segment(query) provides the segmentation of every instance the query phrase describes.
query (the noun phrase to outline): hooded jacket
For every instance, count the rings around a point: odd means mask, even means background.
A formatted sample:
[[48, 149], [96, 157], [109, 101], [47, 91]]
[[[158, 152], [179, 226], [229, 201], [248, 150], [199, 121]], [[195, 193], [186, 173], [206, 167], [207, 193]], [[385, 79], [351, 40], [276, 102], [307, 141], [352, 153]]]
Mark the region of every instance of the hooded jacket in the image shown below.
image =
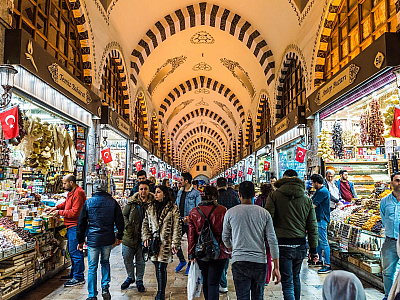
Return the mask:
[[308, 233], [308, 241], [310, 245], [310, 249], [314, 252], [318, 244], [318, 229], [315, 211], [312, 200], [305, 195], [305, 189], [303, 181], [297, 177], [285, 177], [275, 182], [276, 190], [269, 195], [265, 207], [269, 212], [273, 220], [275, 230], [279, 245], [305, 244], [306, 230]]
[[[135, 193], [133, 196], [128, 198], [127, 203], [123, 211], [124, 223], [125, 221], [124, 235], [122, 240], [122, 244], [131, 248], [135, 249], [141, 245], [141, 230], [143, 221], [148, 205], [155, 199], [153, 193], [149, 193], [147, 202], [143, 202], [140, 197], [139, 193]], [[140, 212], [139, 214], [138, 205], [140, 208]]]
[[345, 271], [340, 270], [336, 270], [329, 274], [324, 281], [322, 293], [323, 300], [365, 300], [366, 298], [364, 288], [360, 280], [352, 273]]

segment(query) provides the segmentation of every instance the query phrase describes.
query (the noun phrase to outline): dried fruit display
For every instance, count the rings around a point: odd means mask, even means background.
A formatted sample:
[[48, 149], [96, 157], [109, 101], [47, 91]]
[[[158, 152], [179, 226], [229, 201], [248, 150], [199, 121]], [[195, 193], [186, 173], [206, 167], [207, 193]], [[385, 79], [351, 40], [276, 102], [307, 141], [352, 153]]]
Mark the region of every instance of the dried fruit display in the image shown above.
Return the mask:
[[395, 105], [399, 105], [399, 97], [394, 95], [385, 100], [384, 104], [386, 105], [386, 109], [383, 113], [385, 128], [385, 133], [383, 137], [385, 138], [389, 138], [391, 137], [390, 132], [393, 124], [395, 113]]
[[364, 146], [365, 145], [367, 144], [368, 140], [368, 129], [367, 131], [368, 125], [368, 118], [366, 113], [362, 113], [360, 117], [360, 144]]
[[382, 146], [386, 143], [383, 137], [384, 130], [384, 126], [382, 114], [378, 100], [375, 98], [371, 101], [370, 106], [370, 110], [368, 124], [368, 142], [369, 144], [373, 144], [375, 146]]
[[344, 145], [348, 146], [357, 147], [357, 141], [356, 137], [351, 130], [347, 129], [343, 131], [342, 138]]
[[320, 135], [316, 136], [320, 139], [318, 147], [318, 154], [316, 154], [324, 160], [324, 161], [329, 160], [333, 160], [332, 151], [332, 149], [329, 143], [330, 132], [328, 130], [324, 129], [323, 129], [320, 134]]
[[344, 155], [343, 143], [342, 136], [343, 131], [339, 122], [335, 122], [333, 129], [332, 137], [333, 143], [333, 147], [334, 153], [336, 158], [342, 159]]

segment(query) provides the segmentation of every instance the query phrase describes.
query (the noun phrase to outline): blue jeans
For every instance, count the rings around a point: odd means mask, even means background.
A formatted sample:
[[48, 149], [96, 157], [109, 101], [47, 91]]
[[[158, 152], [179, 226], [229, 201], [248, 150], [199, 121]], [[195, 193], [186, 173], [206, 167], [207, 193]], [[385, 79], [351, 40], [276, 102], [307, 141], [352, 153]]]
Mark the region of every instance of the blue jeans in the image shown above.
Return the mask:
[[302, 263], [304, 258], [306, 257], [307, 249], [306, 245], [301, 245], [296, 248], [279, 246], [279, 267], [281, 275], [282, 290], [284, 295], [284, 300], [296, 300], [300, 299], [301, 292], [300, 273]]
[[250, 300], [250, 292], [251, 294], [251, 300], [263, 300], [265, 282], [267, 273], [267, 264], [243, 261], [239, 261], [232, 264], [232, 271], [235, 287], [236, 292], [237, 300]]
[[227, 288], [227, 280], [226, 275], [227, 277], [227, 271], [229, 267], [230, 258], [229, 260], [229, 257], [226, 261], [222, 274], [220, 282], [220, 286], [224, 288]]
[[[145, 271], [145, 262], [143, 258], [142, 249], [141, 245], [134, 249], [126, 245], [122, 245], [122, 254], [124, 261], [125, 268], [127, 272], [129, 278], [137, 282], [139, 281], [143, 282], [143, 278]], [[133, 262], [135, 258], [136, 266], [136, 279], [135, 276], [134, 264]]]
[[71, 269], [70, 273], [72, 277], [79, 281], [84, 280], [84, 268], [85, 270], [84, 261], [84, 253], [78, 250], [77, 249], [78, 242], [77, 237], [77, 228], [78, 227], [74, 226], [73, 227], [67, 228], [68, 248], [69, 253], [71, 258]]
[[330, 265], [330, 248], [329, 243], [327, 239], [327, 228], [328, 224], [326, 220], [322, 220], [318, 221], [318, 233], [319, 237], [317, 249], [317, 252], [319, 256], [320, 260], [322, 260], [322, 250], [324, 250], [324, 254], [325, 264]]
[[103, 290], [108, 289], [111, 278], [110, 271], [110, 266], [109, 261], [110, 253], [112, 248], [112, 244], [108, 246], [96, 247], [88, 247], [88, 289], [89, 297], [97, 297], [98, 292], [97, 289], [97, 271], [100, 253], [101, 255], [101, 261], [100, 259], [102, 276], [101, 285]]
[[399, 259], [396, 248], [396, 240], [391, 240], [386, 238], [382, 246], [381, 251], [382, 264], [383, 272], [382, 270], [384, 286], [385, 297], [388, 297], [389, 293], [394, 281], [394, 278]]

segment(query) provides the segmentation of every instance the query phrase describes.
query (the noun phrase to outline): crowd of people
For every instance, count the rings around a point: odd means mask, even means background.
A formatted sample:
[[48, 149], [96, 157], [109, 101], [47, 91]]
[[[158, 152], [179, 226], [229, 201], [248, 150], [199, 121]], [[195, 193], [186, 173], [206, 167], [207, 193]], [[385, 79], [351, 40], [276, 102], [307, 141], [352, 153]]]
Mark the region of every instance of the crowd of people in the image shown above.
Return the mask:
[[[93, 187], [93, 196], [87, 200], [84, 192], [76, 183], [76, 178], [70, 174], [62, 179], [64, 189], [68, 191], [67, 201], [49, 210], [63, 217], [67, 228], [68, 248], [72, 263], [70, 274], [61, 278], [68, 280], [64, 287], [70, 287], [85, 283], [83, 245], [86, 241], [88, 249], [88, 300], [97, 299], [97, 268], [100, 259], [102, 277], [101, 282], [103, 300], [111, 299], [109, 288], [111, 278], [109, 257], [113, 246], [122, 244], [122, 256], [128, 277], [121, 285], [122, 291], [135, 283], [138, 292], [146, 292], [143, 280], [147, 258], [153, 262], [158, 286], [155, 300], [164, 300], [167, 280], [167, 267], [175, 254], [180, 259], [175, 271], [189, 273], [191, 265], [197, 263], [201, 271], [204, 299], [209, 300], [219, 299], [219, 294], [228, 292], [227, 271], [231, 265], [237, 300], [263, 300], [264, 288], [272, 280], [277, 284], [281, 281], [284, 300], [300, 299], [301, 291], [300, 271], [306, 256], [310, 267], [318, 266], [320, 274], [332, 273], [326, 277], [323, 287], [323, 299], [365, 299], [365, 292], [359, 279], [353, 274], [343, 271], [332, 271], [327, 233], [331, 210], [356, 197], [354, 186], [349, 180], [345, 170], [339, 172], [340, 178], [336, 183], [334, 170], [328, 170], [324, 176], [313, 174], [310, 179], [315, 191], [311, 198], [307, 194], [304, 182], [298, 176], [295, 170], [287, 170], [281, 179], [271, 178], [270, 183], [261, 185], [261, 193], [255, 199], [255, 187], [251, 181], [243, 181], [236, 192], [226, 178], [217, 178], [216, 187], [207, 185], [200, 192], [190, 173], [182, 173], [180, 181], [171, 188], [169, 180], [163, 180], [162, 185], [156, 186], [142, 170], [138, 172], [138, 183], [134, 186], [123, 210], [108, 192], [108, 182], [104, 179], [95, 180]], [[386, 230], [386, 238], [382, 248], [382, 258], [385, 299], [399, 299], [400, 279], [394, 278], [399, 259], [400, 245], [398, 238], [400, 222], [400, 173], [393, 173], [391, 180], [392, 194], [382, 199], [380, 207], [382, 220]], [[182, 237], [186, 233], [188, 242], [187, 262], [181, 246]]]

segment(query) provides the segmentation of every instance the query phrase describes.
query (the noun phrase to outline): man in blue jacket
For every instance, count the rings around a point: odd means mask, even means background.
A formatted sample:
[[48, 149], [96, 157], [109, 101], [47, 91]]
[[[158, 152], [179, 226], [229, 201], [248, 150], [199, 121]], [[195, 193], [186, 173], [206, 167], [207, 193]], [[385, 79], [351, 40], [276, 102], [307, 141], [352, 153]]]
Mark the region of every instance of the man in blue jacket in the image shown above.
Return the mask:
[[332, 272], [330, 265], [330, 253], [331, 255], [329, 244], [327, 238], [327, 228], [330, 221], [330, 194], [328, 190], [324, 185], [324, 178], [319, 174], [313, 174], [311, 177], [312, 184], [316, 191], [315, 192], [312, 197], [318, 224], [318, 237], [319, 235], [318, 243], [317, 252], [320, 259], [322, 258], [322, 251], [324, 251], [325, 266], [318, 271], [319, 274], [324, 274]]
[[[119, 205], [113, 197], [107, 192], [108, 188], [107, 180], [99, 179], [94, 181], [93, 188], [94, 193], [92, 197], [85, 202], [78, 219], [77, 230], [78, 250], [83, 251], [83, 244], [85, 240], [85, 234], [87, 230], [88, 260], [88, 290], [89, 296], [88, 300], [93, 300], [97, 299], [97, 272], [99, 257], [101, 253], [102, 278], [101, 282], [102, 290], [102, 296], [104, 300], [110, 300], [111, 296], [109, 290], [109, 284], [111, 280], [109, 258], [113, 244], [120, 245], [123, 236], [124, 226], [124, 221], [121, 209]], [[114, 228], [114, 223], [118, 230], [117, 237], [115, 237]]]
[[[182, 222], [182, 234], [185, 233], [188, 237], [189, 227], [188, 229], [189, 217], [189, 212], [198, 205], [201, 201], [201, 197], [200, 193], [197, 189], [193, 188], [192, 181], [192, 175], [189, 173], [182, 173], [181, 176], [180, 183], [182, 184], [182, 188], [178, 192], [176, 203], [179, 209]], [[179, 265], [176, 267], [175, 272], [180, 272], [186, 264], [187, 264], [182, 249], [178, 249], [177, 255], [180, 261]], [[190, 264], [186, 270], [185, 275], [188, 275]]]
[[358, 197], [354, 187], [354, 184], [352, 182], [348, 181], [348, 174], [347, 170], [342, 169], [339, 173], [341, 179], [336, 182], [339, 192], [339, 196], [344, 200], [347, 202], [351, 202], [352, 198], [356, 198]]

